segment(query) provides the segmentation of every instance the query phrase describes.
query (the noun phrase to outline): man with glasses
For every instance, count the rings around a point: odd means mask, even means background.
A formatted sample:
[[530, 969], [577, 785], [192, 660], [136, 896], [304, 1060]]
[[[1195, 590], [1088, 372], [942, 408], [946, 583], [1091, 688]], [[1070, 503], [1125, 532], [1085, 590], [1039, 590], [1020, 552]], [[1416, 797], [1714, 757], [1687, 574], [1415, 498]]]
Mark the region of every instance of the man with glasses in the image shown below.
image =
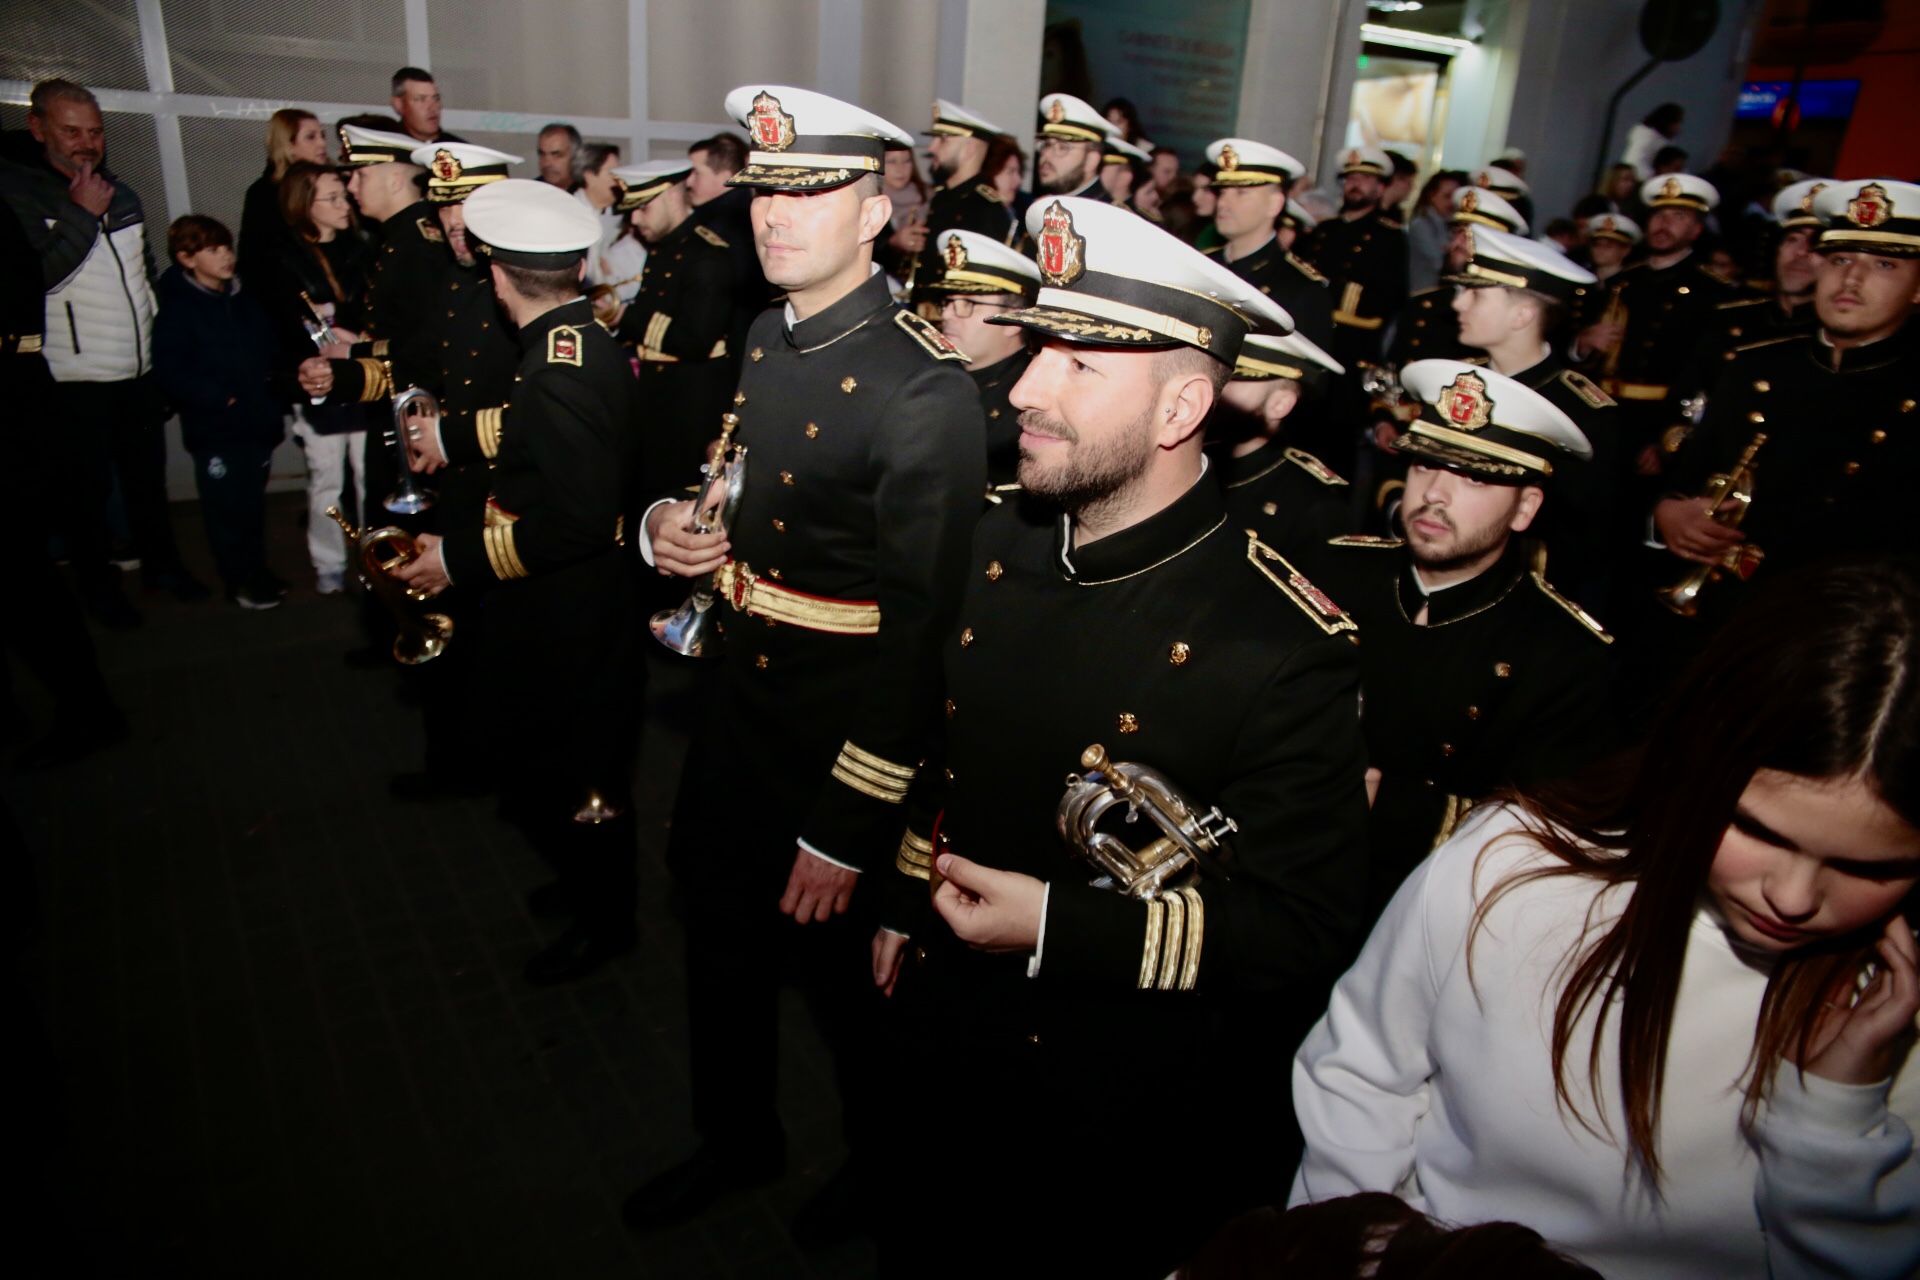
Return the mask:
[[1041, 98], [1037, 150], [1036, 175], [1039, 192], [1073, 196], [1109, 204], [1113, 202], [1100, 177], [1106, 141], [1114, 132], [1112, 126], [1085, 101], [1068, 94], [1054, 93]]
[[986, 421], [987, 475], [990, 498], [1018, 490], [1015, 476], [1019, 459], [1018, 413], [1010, 407], [1009, 397], [1030, 359], [1023, 329], [991, 323], [993, 318], [1012, 309], [1033, 305], [1042, 281], [1035, 262], [989, 237], [962, 230], [948, 230], [935, 240], [941, 272], [925, 286], [927, 295], [940, 303], [940, 328], [943, 336], [970, 359], [968, 370], [978, 388]]

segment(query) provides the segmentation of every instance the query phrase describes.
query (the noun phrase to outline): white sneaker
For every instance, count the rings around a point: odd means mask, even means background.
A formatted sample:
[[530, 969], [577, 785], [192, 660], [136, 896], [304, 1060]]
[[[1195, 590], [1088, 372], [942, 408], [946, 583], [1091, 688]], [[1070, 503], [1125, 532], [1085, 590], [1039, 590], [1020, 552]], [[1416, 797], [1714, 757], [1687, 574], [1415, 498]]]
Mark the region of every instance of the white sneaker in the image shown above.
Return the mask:
[[322, 572], [316, 574], [316, 592], [323, 596], [338, 595], [344, 593], [344, 572]]

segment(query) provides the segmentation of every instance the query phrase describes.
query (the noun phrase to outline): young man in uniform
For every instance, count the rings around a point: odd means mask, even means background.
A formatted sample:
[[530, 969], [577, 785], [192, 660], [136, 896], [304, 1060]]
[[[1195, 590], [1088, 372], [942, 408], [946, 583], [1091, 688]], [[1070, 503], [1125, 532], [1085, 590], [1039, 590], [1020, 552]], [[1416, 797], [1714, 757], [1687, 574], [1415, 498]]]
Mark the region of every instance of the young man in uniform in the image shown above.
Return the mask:
[[940, 304], [940, 329], [945, 338], [969, 357], [968, 371], [979, 390], [985, 421], [989, 496], [1017, 491], [1018, 413], [1009, 402], [1009, 394], [1027, 367], [1029, 352], [1021, 329], [991, 323], [994, 317], [1032, 303], [1041, 285], [1040, 271], [1031, 259], [1002, 244], [971, 232], [954, 230], [943, 233], [938, 242], [940, 274], [925, 285], [928, 296]]
[[1344, 373], [1340, 364], [1297, 331], [1287, 335], [1250, 334], [1243, 345], [1230, 380], [1222, 390], [1207, 428], [1209, 461], [1224, 489], [1229, 517], [1235, 528], [1258, 529], [1262, 540], [1299, 564], [1311, 560], [1328, 537], [1352, 528], [1348, 482], [1310, 452], [1282, 443], [1283, 434], [1308, 387]]
[[778, 987], [796, 980], [810, 997], [835, 1061], [854, 1174], [830, 1185], [808, 1223], [842, 1222], [874, 1145], [873, 1112], [885, 1094], [870, 1048], [878, 1002], [865, 980], [877, 889], [868, 887], [894, 856], [905, 799], [938, 719], [939, 645], [957, 611], [969, 538], [985, 487], [985, 448], [978, 397], [962, 356], [930, 323], [894, 304], [872, 252], [891, 215], [878, 178], [887, 148], [911, 143], [895, 124], [819, 93], [775, 85], [745, 85], [728, 94], [727, 112], [747, 127], [755, 148], [732, 182], [751, 193], [755, 243], [769, 281], [785, 291], [786, 304], [755, 321], [733, 407], [736, 440], [747, 447], [743, 502], [725, 533], [693, 533], [691, 501], [660, 502], [645, 515], [643, 552], [658, 569], [688, 578], [712, 576], [724, 615], [724, 645], [683, 775], [668, 852], [688, 889], [687, 956], [693, 1117], [701, 1148], [627, 1198], [625, 1220], [640, 1230], [689, 1219], [726, 1191], [776, 1178], [784, 1165], [784, 1137], [776, 1103]]
[[[981, 521], [965, 571], [966, 601], [946, 647], [944, 806], [938, 832], [909, 832], [896, 861], [898, 912], [875, 940], [875, 982], [890, 988], [909, 945], [925, 954], [898, 987], [927, 1029], [927, 1045], [895, 1065], [901, 1088], [918, 1099], [920, 1152], [900, 1169], [901, 1275], [983, 1275], [1023, 1269], [1022, 1258], [1070, 1258], [1078, 1275], [1161, 1277], [1242, 1207], [1268, 1201], [1291, 1161], [1285, 1058], [1350, 951], [1363, 885], [1361, 769], [1351, 622], [1281, 556], [1232, 523], [1202, 450], [1204, 423], [1252, 325], [1284, 333], [1285, 312], [1226, 268], [1123, 210], [1090, 201], [1043, 196], [1027, 219], [1045, 284], [1034, 306], [995, 320], [1030, 328], [1042, 343], [1011, 399], [1022, 412], [1020, 483], [1050, 519], [997, 506]], [[1114, 759], [1159, 769], [1202, 815], [1217, 805], [1229, 875], [1171, 884], [1150, 901], [1102, 887], [1055, 823], [1064, 777], [1096, 743]], [[1145, 815], [1112, 828], [1137, 847], [1159, 832]], [[1151, 1185], [1150, 1205], [1117, 1221], [1114, 1204]], [[1169, 1112], [1150, 1100], [1164, 1081], [1181, 1099]]]
[[1404, 231], [1383, 223], [1379, 203], [1385, 181], [1392, 176], [1392, 164], [1386, 153], [1370, 146], [1346, 150], [1341, 164], [1342, 208], [1340, 215], [1317, 225], [1302, 256], [1330, 281], [1334, 299], [1332, 354], [1351, 371], [1380, 358], [1383, 327], [1405, 303], [1408, 291], [1408, 250]]
[[1332, 301], [1325, 277], [1279, 244], [1277, 227], [1287, 206], [1287, 187], [1304, 173], [1304, 165], [1280, 149], [1247, 139], [1227, 138], [1213, 141], [1206, 150], [1207, 160], [1217, 168], [1212, 184], [1217, 191], [1215, 225], [1225, 243], [1212, 251], [1229, 269], [1270, 296], [1295, 319], [1296, 330], [1322, 349], [1333, 341]]
[[1353, 611], [1365, 638], [1361, 653], [1369, 799], [1369, 846], [1375, 911], [1471, 805], [1504, 783], [1553, 780], [1584, 764], [1609, 746], [1608, 638], [1597, 622], [1549, 586], [1537, 548], [1524, 540], [1564, 462], [1588, 455], [1587, 442], [1570, 419], [1538, 393], [1503, 375], [1458, 361], [1426, 360], [1402, 369], [1402, 381], [1423, 410], [1395, 446], [1410, 462], [1401, 512], [1407, 539], [1352, 536], [1334, 539], [1320, 571], [1330, 591]]
[[413, 429], [412, 452], [423, 471], [480, 454], [489, 460], [490, 493], [476, 508], [445, 513], [445, 534], [418, 537], [419, 557], [398, 572], [409, 587], [433, 597], [453, 585], [480, 593], [486, 620], [480, 673], [493, 761], [489, 780], [502, 799], [502, 809], [559, 873], [558, 891], [574, 921], [556, 941], [529, 960], [525, 976], [538, 985], [575, 978], [632, 949], [635, 942], [635, 827], [630, 793], [638, 720], [637, 614], [622, 520], [637, 460], [632, 374], [624, 353], [594, 318], [579, 289], [588, 249], [599, 242], [599, 220], [581, 203], [547, 183], [511, 178], [485, 185], [467, 200], [465, 229], [489, 264], [494, 296], [519, 332], [521, 350], [510, 401], [504, 407], [427, 422]]

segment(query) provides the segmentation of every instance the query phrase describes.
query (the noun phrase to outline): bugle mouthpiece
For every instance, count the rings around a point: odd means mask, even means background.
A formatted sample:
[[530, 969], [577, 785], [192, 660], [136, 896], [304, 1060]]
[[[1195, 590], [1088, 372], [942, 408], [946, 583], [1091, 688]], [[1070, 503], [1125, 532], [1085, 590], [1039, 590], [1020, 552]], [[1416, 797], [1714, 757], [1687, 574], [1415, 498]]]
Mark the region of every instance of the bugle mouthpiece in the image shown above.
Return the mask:
[[1082, 768], [1091, 771], [1106, 772], [1110, 763], [1103, 745], [1096, 743], [1086, 748], [1081, 754], [1080, 761]]

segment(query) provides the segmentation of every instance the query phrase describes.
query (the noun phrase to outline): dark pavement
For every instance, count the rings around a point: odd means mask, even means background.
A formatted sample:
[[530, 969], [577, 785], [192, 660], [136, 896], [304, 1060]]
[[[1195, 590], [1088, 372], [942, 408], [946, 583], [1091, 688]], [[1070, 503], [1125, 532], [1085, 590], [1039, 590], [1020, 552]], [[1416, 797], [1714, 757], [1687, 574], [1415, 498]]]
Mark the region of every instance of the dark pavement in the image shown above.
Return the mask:
[[[387, 797], [387, 776], [420, 765], [420, 722], [395, 671], [349, 669], [341, 655], [362, 637], [353, 598], [317, 598], [305, 559], [299, 494], [269, 499], [271, 563], [296, 586], [284, 607], [264, 614], [135, 594], [148, 622], [129, 634], [95, 633], [109, 682], [133, 724], [130, 741], [64, 770], [5, 776], [5, 799], [23, 835], [38, 917], [19, 945], [8, 1026], [17, 1071], [14, 1165], [33, 1189], [13, 1197], [28, 1274], [57, 1276], [862, 1277], [873, 1269], [867, 1244], [804, 1256], [785, 1232], [793, 1210], [837, 1168], [841, 1152], [829, 1064], [797, 998], [784, 1006], [782, 1083], [791, 1172], [766, 1192], [730, 1198], [697, 1224], [634, 1239], [617, 1220], [622, 1195], [690, 1147], [681, 934], [670, 914], [661, 852], [682, 749], [688, 675], [666, 655], [654, 662], [641, 774], [641, 948], [577, 985], [541, 991], [522, 982], [520, 966], [559, 926], [528, 918], [521, 894], [548, 877], [532, 850], [481, 801], [409, 807]], [[214, 582], [195, 506], [174, 506], [182, 543], [204, 581]], [[14, 690], [36, 729], [49, 713], [42, 692], [16, 670]], [[16, 910], [28, 891], [18, 854], [9, 886]], [[503, 769], [527, 744], [494, 745]]]

